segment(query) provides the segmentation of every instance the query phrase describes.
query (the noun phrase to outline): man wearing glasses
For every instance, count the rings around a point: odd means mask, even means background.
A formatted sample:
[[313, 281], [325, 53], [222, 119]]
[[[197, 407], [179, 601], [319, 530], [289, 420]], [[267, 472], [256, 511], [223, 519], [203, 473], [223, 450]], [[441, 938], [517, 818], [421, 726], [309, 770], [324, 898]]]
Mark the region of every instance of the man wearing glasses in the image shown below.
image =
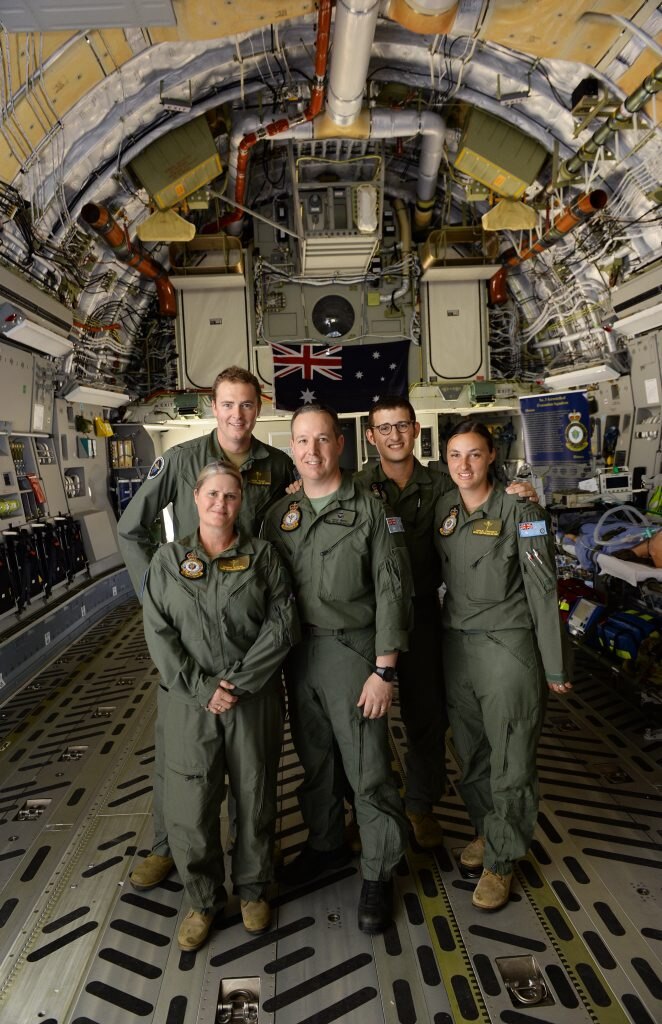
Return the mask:
[[[413, 623], [409, 635], [409, 650], [400, 654], [398, 664], [400, 707], [407, 734], [405, 810], [417, 843], [423, 848], [432, 848], [442, 843], [442, 830], [433, 812], [445, 789], [445, 734], [447, 727], [442, 671], [438, 589], [441, 583], [441, 567], [433, 543], [434, 510], [437, 499], [454, 486], [448, 474], [424, 467], [412, 454], [420, 429], [412, 404], [400, 395], [380, 399], [369, 410], [366, 434], [368, 441], [377, 448], [380, 460], [356, 475], [356, 481], [382, 499], [402, 521], [405, 529], [404, 537], [410, 558], [415, 590]], [[519, 483], [507, 489], [519, 497], [538, 497], [529, 483]]]

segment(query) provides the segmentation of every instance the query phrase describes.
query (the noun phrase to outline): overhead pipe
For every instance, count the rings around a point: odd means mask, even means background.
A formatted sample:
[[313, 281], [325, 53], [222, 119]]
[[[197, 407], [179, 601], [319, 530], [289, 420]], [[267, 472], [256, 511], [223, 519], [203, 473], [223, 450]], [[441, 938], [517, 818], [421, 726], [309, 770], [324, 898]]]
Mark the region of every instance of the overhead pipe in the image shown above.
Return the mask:
[[331, 120], [341, 128], [351, 125], [361, 113], [369, 64], [381, 0], [338, 0], [335, 15], [333, 47], [326, 101], [326, 111]]
[[[233, 149], [232, 140], [229, 173], [229, 180], [234, 180], [235, 200], [243, 205], [246, 191], [247, 169], [251, 150], [257, 143], [292, 130], [313, 120], [322, 110], [325, 93], [325, 80], [327, 65], [330, 33], [332, 0], [320, 0], [316, 44], [314, 78], [308, 105], [302, 115], [296, 118], [280, 118], [266, 125], [256, 124]], [[243, 212], [237, 209], [220, 220], [219, 227], [227, 227], [228, 233], [239, 235], [243, 221]]]
[[124, 232], [106, 208], [89, 202], [82, 207], [81, 216], [88, 225], [99, 234], [120, 261], [132, 267], [139, 273], [155, 282], [160, 312], [163, 316], [176, 317], [176, 296], [174, 288], [163, 266], [152, 259], [141, 247], [129, 241]]
[[562, 184], [574, 178], [583, 165], [592, 161], [600, 148], [614, 133], [627, 127], [629, 123], [631, 115], [641, 110], [648, 100], [662, 89], [662, 63], [655, 69], [634, 92], [625, 99], [618, 110], [614, 113], [596, 130], [588, 141], [579, 149], [577, 153], [563, 162], [559, 169], [557, 180], [546, 187], [546, 192], [551, 193], [558, 184]]
[[607, 193], [603, 190], [597, 189], [587, 193], [582, 193], [558, 216], [551, 228], [541, 236], [537, 237], [533, 244], [517, 253], [513, 248], [504, 255], [504, 267], [515, 266], [550, 247], [575, 228], [578, 224], [586, 221], [607, 204]]

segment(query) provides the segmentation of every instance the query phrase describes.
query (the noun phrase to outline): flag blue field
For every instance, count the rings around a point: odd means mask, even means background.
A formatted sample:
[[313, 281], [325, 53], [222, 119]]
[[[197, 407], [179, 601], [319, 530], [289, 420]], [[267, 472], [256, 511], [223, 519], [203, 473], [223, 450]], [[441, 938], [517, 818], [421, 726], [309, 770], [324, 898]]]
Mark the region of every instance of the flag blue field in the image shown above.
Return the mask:
[[392, 394], [406, 396], [408, 392], [408, 356], [409, 340], [394, 341], [353, 345], [296, 344], [288, 345], [272, 343], [274, 373], [273, 380], [273, 408], [282, 411], [292, 411], [302, 405], [320, 402], [330, 405], [339, 412], [362, 412], [381, 397]]

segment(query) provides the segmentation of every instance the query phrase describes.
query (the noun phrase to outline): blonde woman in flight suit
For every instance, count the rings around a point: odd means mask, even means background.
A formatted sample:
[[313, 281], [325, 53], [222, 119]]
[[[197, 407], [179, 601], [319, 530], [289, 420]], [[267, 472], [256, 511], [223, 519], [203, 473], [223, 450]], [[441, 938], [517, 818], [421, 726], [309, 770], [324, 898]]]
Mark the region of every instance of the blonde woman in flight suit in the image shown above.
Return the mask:
[[272, 846], [276, 812], [276, 766], [282, 730], [280, 692], [281, 663], [299, 634], [290, 578], [271, 544], [245, 534], [235, 526], [242, 502], [242, 476], [234, 467], [215, 461], [202, 468], [193, 491], [200, 524], [195, 534], [160, 547], [149, 566], [143, 594], [144, 629], [150, 653], [160, 674], [163, 700], [159, 704], [165, 756], [164, 813], [171, 851], [191, 906], [178, 932], [179, 947], [195, 951], [205, 942], [215, 914], [227, 902], [219, 823], [227, 770], [237, 806], [237, 835], [233, 850], [232, 876], [246, 930], [258, 934], [270, 926], [270, 908], [263, 896], [272, 874]]
[[447, 444], [447, 461], [455, 489], [439, 498], [436, 509], [435, 545], [442, 561], [442, 576], [447, 588], [442, 611], [444, 668], [450, 724], [463, 771], [459, 788], [477, 835], [460, 856], [466, 868], [483, 871], [472, 898], [478, 909], [496, 910], [508, 901], [515, 860], [527, 853], [536, 823], [538, 803], [536, 748], [542, 725], [548, 689], [562, 694], [571, 687], [566, 674], [557, 598], [554, 547], [546, 514], [538, 504], [511, 496], [489, 476], [495, 453], [491, 432], [479, 421], [465, 419], [456, 429]]

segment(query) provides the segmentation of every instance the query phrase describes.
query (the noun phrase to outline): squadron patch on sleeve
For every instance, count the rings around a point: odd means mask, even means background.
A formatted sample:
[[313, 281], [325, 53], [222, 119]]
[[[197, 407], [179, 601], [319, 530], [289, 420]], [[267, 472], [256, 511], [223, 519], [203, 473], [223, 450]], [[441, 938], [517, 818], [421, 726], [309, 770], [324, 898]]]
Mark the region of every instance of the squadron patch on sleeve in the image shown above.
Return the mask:
[[389, 533], [404, 533], [405, 529], [401, 517], [397, 516], [387, 516], [386, 521]]
[[189, 552], [179, 566], [180, 575], [188, 579], [198, 579], [204, 577], [206, 570], [205, 563], [193, 552]]
[[289, 505], [288, 509], [281, 518], [280, 528], [282, 531], [289, 532], [293, 531], [299, 528], [301, 521], [301, 513], [298, 502], [294, 502]]
[[547, 536], [547, 523], [543, 520], [531, 521], [519, 523], [518, 525], [519, 537]]
[[453, 533], [457, 525], [460, 508], [457, 504], [450, 508], [448, 516], [444, 520], [442, 524], [439, 528], [439, 533], [443, 536], [448, 536]]
[[147, 479], [151, 480], [157, 477], [162, 472], [165, 467], [165, 460], [163, 456], [158, 456], [154, 461], [147, 475]]

